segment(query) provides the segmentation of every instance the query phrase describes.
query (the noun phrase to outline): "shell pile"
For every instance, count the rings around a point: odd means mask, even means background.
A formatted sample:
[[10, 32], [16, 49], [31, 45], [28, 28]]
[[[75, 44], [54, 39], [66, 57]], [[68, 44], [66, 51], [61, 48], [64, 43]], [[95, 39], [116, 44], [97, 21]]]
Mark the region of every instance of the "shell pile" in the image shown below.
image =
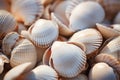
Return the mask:
[[120, 0], [0, 0], [0, 80], [120, 80]]

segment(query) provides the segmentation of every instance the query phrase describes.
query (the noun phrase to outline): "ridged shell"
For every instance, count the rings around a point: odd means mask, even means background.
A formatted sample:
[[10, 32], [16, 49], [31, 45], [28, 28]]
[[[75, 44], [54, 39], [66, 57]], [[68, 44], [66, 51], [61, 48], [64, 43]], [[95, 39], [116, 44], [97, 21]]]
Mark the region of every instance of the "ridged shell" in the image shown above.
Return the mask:
[[14, 30], [15, 30], [17, 24], [13, 16], [8, 12], [4, 10], [0, 10], [0, 39], [3, 39], [6, 34]]
[[34, 69], [25, 75], [24, 79], [21, 80], [58, 80], [58, 75], [54, 69], [46, 65], [41, 65], [39, 66], [38, 66]]
[[5, 55], [9, 56], [10, 54], [11, 56], [11, 52], [14, 47], [17, 41], [18, 42], [20, 39], [20, 35], [18, 33], [14, 32], [11, 32], [7, 34], [4, 38], [2, 44], [2, 49]]
[[21, 41], [18, 45], [14, 47], [11, 53], [10, 62], [11, 66], [14, 67], [23, 63], [30, 62], [33, 64], [30, 66], [35, 66], [35, 65], [37, 61], [37, 54], [35, 48], [35, 47], [29, 40], [25, 39], [23, 40], [21, 40]]
[[89, 73], [89, 80], [118, 80], [114, 71], [113, 68], [108, 65], [107, 64], [102, 62], [103, 63], [98, 63], [93, 66]]
[[82, 42], [86, 47], [86, 54], [88, 55], [94, 52], [101, 46], [102, 42], [103, 41], [102, 36], [97, 30], [90, 28], [88, 29], [84, 29], [86, 30], [79, 31], [73, 34], [74, 35], [70, 38], [69, 42], [73, 42], [78, 43], [78, 44]]
[[[28, 63], [24, 63], [17, 66], [13, 68], [6, 73], [4, 77], [4, 80], [22, 80], [23, 79], [17, 77], [21, 76], [24, 72], [25, 73], [31, 70], [33, 67], [31, 67], [31, 62], [26, 62]], [[18, 78], [19, 79], [17, 79], [17, 78]]]
[[52, 21], [48, 20], [40, 19], [36, 21], [35, 24], [34, 24], [30, 27], [28, 31], [29, 33], [29, 35], [31, 39], [34, 43], [36, 46], [43, 47], [45, 48], [50, 46], [58, 37], [59, 32], [58, 29], [58, 25]]
[[119, 13], [115, 16], [114, 20], [114, 24], [120, 24], [120, 12], [117, 12]]
[[[91, 27], [94, 27], [96, 23], [102, 22], [105, 16], [104, 10], [100, 4], [96, 2], [92, 1], [84, 1], [86, 2], [82, 2], [75, 6], [77, 7], [73, 8], [73, 9], [70, 16], [69, 21], [69, 25], [70, 29], [74, 30], [75, 31], [81, 30], [84, 29]], [[95, 19], [92, 19], [93, 18]]]
[[24, 22], [25, 25], [31, 25], [36, 19], [37, 18], [42, 16], [43, 12], [44, 8], [43, 10], [43, 6], [40, 1], [41, 0], [23, 0], [25, 1], [17, 0], [12, 0], [11, 5], [11, 11], [12, 13], [15, 17], [17, 21]]
[[55, 41], [57, 42], [54, 42], [51, 48], [51, 55], [49, 61], [50, 66], [51, 66], [57, 71], [59, 75], [64, 77], [71, 78], [76, 76], [80, 73], [85, 69], [86, 61], [86, 56], [84, 52], [83, 50], [82, 52], [82, 49], [73, 44], [68, 44], [70, 43]]
[[97, 23], [96, 26], [97, 24], [97, 29], [98, 29], [105, 39], [107, 39], [111, 37], [114, 37], [120, 35], [120, 32], [119, 32], [116, 30], [101, 24]]

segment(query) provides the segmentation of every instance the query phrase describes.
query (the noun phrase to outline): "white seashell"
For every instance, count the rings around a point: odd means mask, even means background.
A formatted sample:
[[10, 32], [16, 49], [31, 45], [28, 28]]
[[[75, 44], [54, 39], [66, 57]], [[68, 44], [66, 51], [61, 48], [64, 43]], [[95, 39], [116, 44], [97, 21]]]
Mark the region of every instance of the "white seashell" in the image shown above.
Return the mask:
[[35, 24], [34, 24], [30, 27], [28, 31], [29, 33], [30, 38], [35, 45], [40, 47], [44, 47], [45, 48], [50, 46], [58, 37], [59, 32], [58, 31], [58, 25], [52, 21], [48, 20], [40, 19], [36, 21]]
[[12, 0], [11, 3], [11, 11], [12, 13], [15, 17], [17, 21], [24, 22], [25, 25], [30, 25], [35, 21], [37, 17], [41, 17], [43, 13], [43, 9], [44, 11], [43, 6], [40, 1], [41, 0], [23, 0], [25, 1], [17, 0]]
[[85, 1], [87, 2], [82, 2], [78, 4], [80, 5], [76, 5], [76, 7], [72, 10], [69, 20], [69, 25], [70, 29], [74, 30], [75, 31], [81, 30], [84, 29], [91, 27], [94, 27], [96, 23], [102, 22], [105, 16], [104, 10], [99, 3], [92, 1]]
[[0, 10], [0, 39], [3, 39], [6, 34], [13, 31], [14, 30], [15, 30], [17, 24], [13, 16], [8, 12], [4, 10]]
[[114, 71], [112, 67], [111, 67], [105, 63], [101, 62], [103, 63], [98, 63], [94, 65], [92, 69], [90, 70], [89, 75], [89, 80], [118, 80]]
[[13, 67], [14, 67], [23, 63], [30, 62], [31, 62], [32, 65], [30, 66], [35, 66], [35, 65], [37, 61], [37, 54], [35, 48], [35, 47], [29, 40], [25, 39], [23, 40], [21, 40], [18, 45], [14, 47], [11, 53], [10, 61], [10, 65]]
[[79, 31], [73, 34], [74, 35], [70, 38], [69, 42], [73, 42], [78, 43], [78, 44], [82, 42], [86, 47], [86, 54], [89, 55], [94, 52], [101, 46], [102, 42], [103, 41], [102, 36], [97, 30], [90, 28], [88, 29], [84, 29], [86, 30]]
[[118, 12], [118, 13], [114, 19], [114, 24], [120, 24], [120, 12]]
[[[58, 75], [54, 69], [46, 65], [41, 65], [37, 67], [25, 75], [23, 76], [25, 76], [24, 79], [25, 80], [58, 80]], [[22, 80], [23, 80], [23, 79], [22, 78]]]
[[120, 33], [120, 24], [114, 24], [113, 23], [112, 28]]
[[49, 61], [50, 66], [51, 66], [57, 71], [60, 76], [64, 77], [71, 78], [76, 76], [80, 73], [85, 69], [86, 61], [86, 57], [85, 53], [81, 50], [82, 49], [73, 44], [68, 44], [70, 43], [55, 41], [57, 42], [54, 42], [51, 48], [51, 55]]

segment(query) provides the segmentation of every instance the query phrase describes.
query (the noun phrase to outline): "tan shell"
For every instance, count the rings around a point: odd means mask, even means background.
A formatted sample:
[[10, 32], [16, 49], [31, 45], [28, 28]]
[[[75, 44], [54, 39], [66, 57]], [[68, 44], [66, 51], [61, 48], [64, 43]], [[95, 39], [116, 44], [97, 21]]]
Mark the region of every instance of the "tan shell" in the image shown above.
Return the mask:
[[42, 16], [43, 12], [44, 8], [43, 10], [43, 6], [40, 1], [41, 0], [23, 0], [25, 1], [17, 0], [12, 0], [11, 3], [11, 11], [14, 16], [15, 16], [16, 20], [22, 22], [26, 25], [31, 25], [36, 19], [37, 18]]
[[[105, 16], [104, 10], [100, 4], [96, 2], [92, 1], [84, 1], [86, 2], [82, 2], [75, 6], [71, 12], [71, 14], [69, 18], [69, 25], [70, 29], [73, 29], [71, 30], [76, 31], [92, 27], [94, 27], [96, 23], [102, 22]], [[74, 7], [71, 5], [70, 5], [70, 6]], [[95, 17], [94, 18], [94, 19], [91, 18]]]
[[71, 38], [70, 37], [69, 42], [73, 42], [78, 43], [78, 44], [82, 42], [86, 47], [86, 54], [89, 55], [97, 50], [101, 45], [103, 40], [102, 36], [97, 30], [90, 28], [88, 29], [84, 29], [86, 30], [79, 31], [73, 34]]
[[117, 12], [119, 13], [115, 16], [114, 20], [114, 24], [120, 24], [120, 12]]
[[0, 10], [0, 39], [3, 39], [6, 34], [14, 30], [15, 30], [17, 24], [13, 16], [8, 12], [4, 10]]
[[43, 48], [49, 47], [58, 37], [59, 32], [58, 29], [58, 25], [52, 21], [43, 19], [40, 19], [36, 21], [35, 24], [34, 24], [29, 28], [28, 33], [29, 31], [29, 36], [32, 41], [32, 43], [33, 41], [35, 45]]
[[29, 40], [25, 39], [23, 40], [21, 40], [18, 45], [14, 47], [11, 53], [10, 62], [11, 66], [14, 67], [23, 63], [30, 62], [31, 62], [32, 65], [30, 66], [35, 66], [35, 65], [37, 61], [37, 54], [35, 48], [35, 47]]
[[76, 45], [64, 42], [61, 42], [58, 41], [54, 42], [51, 48], [51, 54], [49, 60], [49, 62], [50, 66], [51, 66], [57, 71], [59, 75], [64, 77], [71, 78], [76, 76], [80, 73], [85, 69], [86, 61], [86, 56], [82, 49], [77, 46]]
[[114, 71], [113, 68], [108, 65], [107, 64], [102, 62], [103, 63], [98, 63], [93, 66], [89, 73], [89, 80], [118, 80]]

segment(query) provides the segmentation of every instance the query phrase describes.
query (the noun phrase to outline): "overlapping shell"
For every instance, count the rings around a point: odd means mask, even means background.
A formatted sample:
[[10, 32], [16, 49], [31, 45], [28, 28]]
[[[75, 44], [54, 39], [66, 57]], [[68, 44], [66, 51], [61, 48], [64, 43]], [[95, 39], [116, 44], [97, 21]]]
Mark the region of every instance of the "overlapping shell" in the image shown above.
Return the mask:
[[41, 0], [23, 0], [25, 1], [17, 0], [11, 0], [11, 4], [12, 2], [11, 7], [11, 11], [14, 16], [15, 16], [16, 20], [22, 22], [26, 25], [31, 25], [36, 19], [37, 18], [42, 16], [43, 12], [44, 8], [43, 10], [43, 6], [40, 1]]
[[84, 29], [86, 30], [79, 31], [73, 34], [74, 35], [70, 38], [69, 42], [73, 42], [78, 43], [78, 44], [82, 42], [86, 47], [86, 54], [89, 55], [94, 52], [101, 46], [102, 42], [103, 41], [102, 36], [97, 30], [90, 28], [88, 29]]
[[3, 39], [6, 34], [14, 30], [15, 30], [17, 24], [15, 18], [8, 12], [4, 10], [0, 10], [0, 39]]

